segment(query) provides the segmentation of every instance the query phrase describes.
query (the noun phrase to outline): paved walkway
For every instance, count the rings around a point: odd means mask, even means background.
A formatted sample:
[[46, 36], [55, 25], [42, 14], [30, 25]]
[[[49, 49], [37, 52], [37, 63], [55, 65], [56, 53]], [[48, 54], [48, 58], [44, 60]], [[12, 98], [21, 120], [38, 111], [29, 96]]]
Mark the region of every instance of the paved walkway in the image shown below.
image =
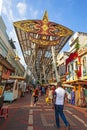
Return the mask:
[[68, 104], [65, 105], [71, 107], [84, 114], [85, 114], [86, 118], [87, 116], [87, 107], [79, 107], [74, 105]]
[[[11, 104], [6, 104], [4, 105], [8, 105], [9, 111], [9, 115], [7, 119], [5, 120], [1, 118], [0, 119], [0, 130], [56, 130], [58, 129], [54, 127], [55, 121], [54, 114], [54, 110], [53, 110], [51, 105], [46, 105], [45, 101], [45, 97], [43, 96], [40, 97], [38, 102], [36, 106], [32, 106], [32, 103], [33, 99], [30, 94], [26, 94], [25, 97], [23, 97], [15, 101]], [[66, 106], [73, 107], [79, 111], [83, 113], [87, 116], [87, 108], [81, 108], [73, 106], [69, 104], [66, 104]], [[63, 122], [62, 121], [61, 119], [61, 129], [59, 130], [66, 130], [66, 129]]]

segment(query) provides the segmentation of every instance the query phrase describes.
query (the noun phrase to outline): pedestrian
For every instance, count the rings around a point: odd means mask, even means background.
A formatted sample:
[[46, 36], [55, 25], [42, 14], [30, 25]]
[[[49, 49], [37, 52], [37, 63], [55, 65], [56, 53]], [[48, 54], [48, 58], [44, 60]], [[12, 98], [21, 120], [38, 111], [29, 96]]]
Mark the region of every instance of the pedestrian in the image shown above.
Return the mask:
[[70, 105], [71, 101], [71, 93], [69, 91], [67, 95], [69, 96], [67, 96], [68, 98], [68, 102]]
[[34, 90], [32, 95], [34, 99], [33, 104], [35, 107], [36, 105], [37, 100], [38, 102], [39, 92], [39, 88], [37, 86]]
[[51, 86], [49, 89], [48, 98], [50, 99], [50, 103], [52, 103], [53, 99], [53, 92]]
[[46, 93], [46, 104], [48, 105], [52, 104], [53, 100], [53, 91], [50, 85], [48, 88], [48, 91]]
[[74, 105], [75, 105], [75, 91], [76, 90], [72, 89], [71, 94], [71, 104]]
[[64, 106], [64, 101], [66, 92], [64, 92], [66, 91], [62, 88], [61, 83], [60, 81], [57, 85], [57, 88], [55, 89], [54, 98], [54, 105], [55, 115], [56, 127], [59, 128], [60, 128], [60, 125], [59, 114], [62, 119], [67, 129], [68, 130], [69, 130], [70, 125], [65, 116], [63, 112]]
[[46, 94], [45, 93], [45, 88], [46, 87], [42, 86], [42, 95]]

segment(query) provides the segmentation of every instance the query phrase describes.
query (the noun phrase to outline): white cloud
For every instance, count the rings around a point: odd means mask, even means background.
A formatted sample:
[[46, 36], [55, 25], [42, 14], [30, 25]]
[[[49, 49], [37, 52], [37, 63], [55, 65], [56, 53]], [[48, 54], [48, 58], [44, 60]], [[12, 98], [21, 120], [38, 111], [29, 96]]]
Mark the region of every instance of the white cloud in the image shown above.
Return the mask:
[[0, 16], [1, 14], [2, 4], [2, 0], [0, 0]]
[[[14, 0], [14, 2], [13, 4], [13, 0], [3, 0], [2, 7], [2, 15], [6, 17], [4, 18], [6, 18], [4, 22], [5, 22], [7, 27], [8, 27], [7, 30], [7, 31], [9, 35], [9, 37], [13, 39], [13, 41], [17, 41], [15, 43], [18, 53], [19, 57], [21, 58], [20, 62], [25, 65], [24, 59], [21, 51], [20, 46], [18, 42], [18, 40], [13, 26], [13, 22], [16, 21], [20, 20], [21, 19], [25, 19], [23, 18], [27, 16], [25, 15], [30, 15], [32, 19], [33, 17], [34, 19], [38, 17], [37, 16], [39, 12], [38, 10], [33, 9], [33, 7], [31, 6], [27, 8], [27, 4], [23, 2], [16, 3], [16, 1]], [[29, 12], [28, 14], [26, 13]], [[14, 9], [15, 7], [15, 11]]]
[[13, 26], [13, 22], [18, 19], [20, 18], [15, 17], [15, 14], [13, 8], [12, 0], [9, 0], [9, 3], [7, 0], [3, 0], [2, 7], [2, 15], [5, 15], [6, 19], [7, 20], [3, 22], [7, 22], [5, 23], [8, 24], [9, 29], [8, 27], [7, 31], [9, 35], [10, 40], [12, 37], [13, 41], [17, 41], [13, 44], [15, 44], [18, 54], [19, 58], [20, 56], [20, 61], [24, 66], [25, 64], [24, 59], [21, 51], [20, 46], [18, 42], [18, 40]]
[[29, 9], [31, 16], [35, 19], [36, 19], [39, 11], [38, 10], [34, 10], [31, 6]]
[[27, 7], [26, 3], [19, 2], [17, 5], [17, 8], [20, 15], [23, 16], [25, 15]]
[[2, 13], [7, 17], [8, 21], [12, 24], [13, 20], [14, 22], [14, 17], [12, 9], [12, 1], [10, 0], [9, 1], [8, 3], [7, 0], [3, 0], [2, 7]]

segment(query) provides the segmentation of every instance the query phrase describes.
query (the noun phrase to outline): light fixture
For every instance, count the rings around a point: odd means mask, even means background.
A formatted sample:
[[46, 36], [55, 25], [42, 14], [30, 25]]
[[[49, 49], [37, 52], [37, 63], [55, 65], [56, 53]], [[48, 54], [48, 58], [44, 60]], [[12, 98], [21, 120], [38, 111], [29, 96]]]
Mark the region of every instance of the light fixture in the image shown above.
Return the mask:
[[19, 61], [20, 59], [18, 55], [15, 56], [15, 61]]

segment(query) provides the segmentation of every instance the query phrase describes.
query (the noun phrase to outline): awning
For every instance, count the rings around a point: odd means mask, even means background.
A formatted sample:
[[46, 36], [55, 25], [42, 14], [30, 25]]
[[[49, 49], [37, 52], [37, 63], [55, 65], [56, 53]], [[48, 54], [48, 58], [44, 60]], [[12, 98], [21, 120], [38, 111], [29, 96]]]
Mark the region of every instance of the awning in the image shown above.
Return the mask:
[[20, 80], [25, 80], [25, 77], [17, 76], [11, 76], [10, 75], [9, 80], [12, 79], [17, 80], [15, 79]]
[[62, 84], [63, 87], [66, 87], [73, 88], [73, 86], [69, 84]]
[[76, 85], [87, 85], [87, 80], [82, 79], [79, 79], [75, 80], [63, 82], [63, 84]]

